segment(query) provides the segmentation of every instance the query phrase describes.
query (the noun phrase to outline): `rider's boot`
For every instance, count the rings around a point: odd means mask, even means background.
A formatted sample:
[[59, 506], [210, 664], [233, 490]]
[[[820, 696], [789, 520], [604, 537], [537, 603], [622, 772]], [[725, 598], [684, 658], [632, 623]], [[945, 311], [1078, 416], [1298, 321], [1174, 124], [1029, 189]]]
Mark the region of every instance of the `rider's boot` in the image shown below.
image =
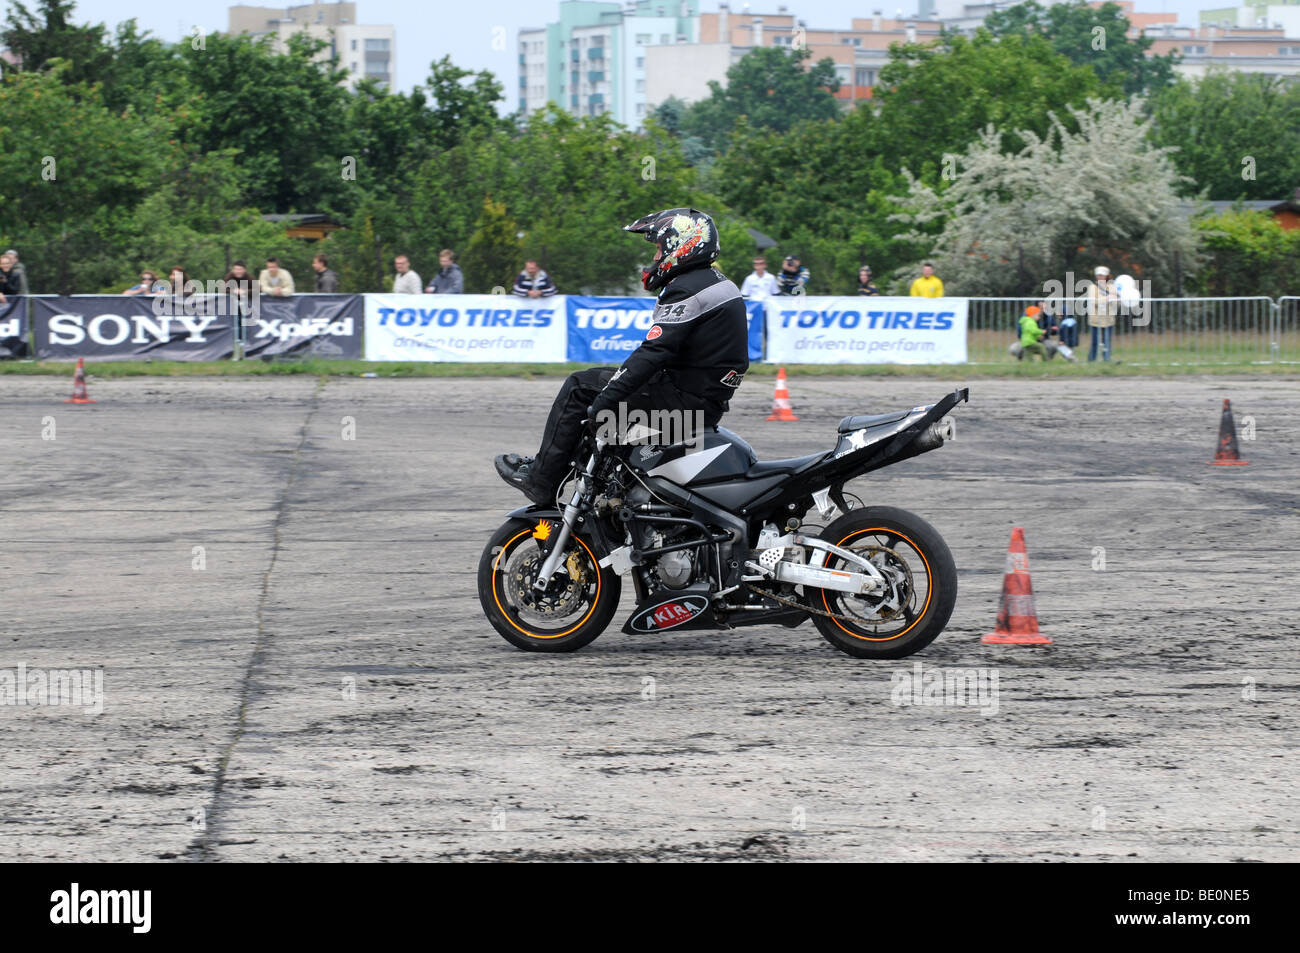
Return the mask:
[[548, 493], [542, 488], [535, 485], [532, 471], [534, 462], [533, 458], [511, 453], [499, 455], [494, 459], [494, 465], [497, 473], [505, 482], [518, 489], [533, 503], [541, 506], [554, 505], [553, 493]]

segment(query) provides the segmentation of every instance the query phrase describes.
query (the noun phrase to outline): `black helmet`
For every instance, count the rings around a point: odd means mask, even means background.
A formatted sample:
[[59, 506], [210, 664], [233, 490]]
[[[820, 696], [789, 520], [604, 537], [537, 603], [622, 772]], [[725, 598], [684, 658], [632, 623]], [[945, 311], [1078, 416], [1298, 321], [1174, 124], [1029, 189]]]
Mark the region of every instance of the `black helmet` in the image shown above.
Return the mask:
[[647, 291], [661, 288], [680, 272], [712, 263], [720, 252], [716, 226], [708, 214], [693, 208], [678, 208], [656, 212], [643, 217], [625, 227], [625, 231], [644, 234], [647, 240], [655, 244], [662, 254], [659, 260], [643, 271], [642, 282]]

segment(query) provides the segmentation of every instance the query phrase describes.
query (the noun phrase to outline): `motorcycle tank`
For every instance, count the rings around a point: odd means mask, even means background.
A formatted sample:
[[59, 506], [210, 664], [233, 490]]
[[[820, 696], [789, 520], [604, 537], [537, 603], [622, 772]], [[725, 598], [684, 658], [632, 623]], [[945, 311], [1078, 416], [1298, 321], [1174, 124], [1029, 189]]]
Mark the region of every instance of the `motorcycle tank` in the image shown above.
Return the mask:
[[629, 457], [628, 464], [641, 474], [665, 479], [682, 486], [704, 484], [722, 480], [732, 480], [743, 477], [757, 459], [751, 446], [740, 437], [720, 426], [716, 431], [706, 431], [702, 440], [693, 445], [681, 443], [665, 447], [645, 446], [633, 450]]

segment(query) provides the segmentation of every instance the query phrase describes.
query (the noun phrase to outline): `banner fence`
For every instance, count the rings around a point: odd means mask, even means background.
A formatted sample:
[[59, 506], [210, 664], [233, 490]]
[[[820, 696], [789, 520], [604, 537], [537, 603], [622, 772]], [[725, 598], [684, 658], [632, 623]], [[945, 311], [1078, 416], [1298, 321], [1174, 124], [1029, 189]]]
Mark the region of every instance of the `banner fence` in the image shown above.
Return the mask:
[[[0, 307], [0, 359], [76, 360], [221, 360], [244, 357], [303, 357], [397, 361], [618, 364], [642, 342], [652, 324], [653, 298], [563, 295], [541, 298], [488, 295], [303, 294], [284, 298], [260, 297], [254, 313], [241, 313], [226, 297], [200, 294], [182, 301], [117, 295], [11, 296]], [[1035, 298], [950, 298], [793, 296], [746, 302], [750, 362], [849, 364], [1007, 363], [1016, 359], [1009, 350], [1019, 337], [1018, 320]], [[1099, 358], [1109, 336], [1111, 360], [1151, 364], [1300, 362], [1300, 295], [1275, 300], [1264, 297], [1143, 299], [1125, 305], [1109, 332], [1099, 331]], [[1080, 361], [1089, 358], [1093, 334], [1086, 314], [1072, 315], [1067, 304], [1051, 310], [1050, 321]]]

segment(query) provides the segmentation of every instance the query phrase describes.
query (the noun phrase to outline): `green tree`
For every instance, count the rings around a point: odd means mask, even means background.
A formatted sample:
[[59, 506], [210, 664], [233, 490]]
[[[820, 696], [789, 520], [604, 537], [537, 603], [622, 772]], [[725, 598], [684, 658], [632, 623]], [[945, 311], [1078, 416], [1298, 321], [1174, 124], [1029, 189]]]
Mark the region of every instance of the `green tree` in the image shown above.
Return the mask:
[[119, 271], [112, 249], [104, 240], [182, 156], [164, 117], [150, 117], [138, 122], [125, 121], [105, 108], [99, 87], [65, 82], [70, 65], [62, 61], [47, 71], [10, 73], [0, 83], [0, 178], [5, 198], [0, 204], [0, 232], [22, 249], [32, 289], [67, 292], [100, 287]]
[[[811, 272], [810, 289], [816, 293], [852, 293], [856, 288], [857, 267], [867, 262], [878, 276], [910, 259], [912, 249], [893, 240], [897, 227], [887, 220], [896, 210], [887, 197], [905, 187], [902, 178], [888, 166], [879, 121], [870, 108], [860, 107], [839, 120], [808, 122], [787, 133], [754, 133], [743, 123], [738, 126], [727, 154], [720, 159], [715, 178], [721, 199], [760, 230], [778, 240], [780, 254], [796, 253]], [[777, 268], [775, 250], [767, 254], [773, 269]]]
[[1131, 25], [1118, 4], [1109, 1], [1095, 8], [1083, 0], [1055, 3], [1045, 7], [1033, 0], [995, 11], [986, 18], [984, 26], [997, 37], [1030, 34], [1045, 37], [1054, 49], [1075, 64], [1092, 68], [1105, 85], [1118, 85], [1126, 95], [1138, 94], [1161, 89], [1173, 82], [1179, 56], [1174, 53], [1163, 56], [1148, 55], [1154, 39], [1144, 36], [1132, 38], [1127, 35]]
[[752, 50], [728, 69], [726, 87], [711, 80], [709, 97], [691, 105], [681, 114], [680, 127], [684, 136], [694, 136], [715, 152], [720, 152], [740, 117], [746, 117], [751, 128], [763, 130], [788, 131], [802, 121], [835, 118], [839, 108], [833, 95], [839, 88], [833, 61], [827, 57], [807, 69], [804, 65], [813, 55], [808, 49], [787, 50], [779, 47], [765, 47]]
[[239, 149], [244, 176], [244, 192], [250, 202], [269, 212], [318, 211], [343, 192], [341, 141], [348, 93], [341, 83], [345, 75], [334, 60], [323, 65], [314, 59], [327, 43], [299, 33], [291, 37], [283, 54], [274, 52], [268, 39], [216, 34], [206, 37], [203, 50], [186, 44], [181, 47], [186, 76], [193, 91], [190, 104], [194, 121], [185, 125], [185, 137], [205, 152], [229, 148]]
[[990, 124], [1006, 134], [1002, 146], [1012, 152], [1025, 145], [1017, 130], [1027, 130], [1043, 137], [1051, 129], [1051, 113], [1070, 119], [1069, 106], [1081, 106], [1092, 96], [1118, 94], [1118, 87], [1105, 88], [1092, 68], [1075, 65], [1055, 51], [1047, 39], [1035, 34], [1012, 34], [999, 39], [981, 27], [972, 39], [957, 34], [928, 45], [896, 45], [876, 87], [883, 154], [893, 170], [906, 166], [923, 180], [934, 181], [943, 173], [943, 156], [960, 153]]
[[1196, 280], [1197, 291], [1203, 295], [1241, 296], [1264, 295], [1273, 297], [1300, 294], [1300, 230], [1286, 230], [1267, 212], [1238, 210], [1216, 216], [1197, 218], [1195, 227], [1203, 242], [1206, 260]]
[[521, 245], [518, 236], [519, 226], [508, 212], [505, 203], [486, 197], [483, 202], [481, 213], [474, 225], [474, 229], [460, 262], [465, 276], [466, 290], [485, 294], [499, 286], [508, 290], [512, 287], [515, 275], [521, 266]]
[[449, 148], [462, 141], [469, 132], [478, 128], [500, 128], [504, 123], [498, 117], [496, 104], [504, 99], [504, 88], [489, 71], [472, 72], [455, 66], [448, 55], [432, 64], [427, 86], [433, 101], [432, 114], [432, 132], [434, 143], [441, 148]]
[[35, 12], [20, 0], [12, 0], [12, 5], [0, 34], [0, 46], [5, 46], [19, 60], [16, 69], [0, 59], [0, 66], [7, 72], [44, 70], [56, 60], [64, 60], [69, 65], [63, 75], [65, 82], [75, 84], [99, 81], [105, 77], [112, 63], [112, 52], [105, 40], [106, 28], [103, 24], [91, 25], [78, 25], [71, 22], [76, 0], [39, 0]]
[[1215, 71], [1197, 80], [1181, 80], [1153, 97], [1148, 104], [1152, 118], [1152, 139], [1157, 145], [1178, 148], [1172, 157], [1180, 172], [1192, 179], [1185, 192], [1203, 194], [1214, 200], [1259, 199], [1285, 199], [1300, 183], [1300, 83], [1261, 74]]

